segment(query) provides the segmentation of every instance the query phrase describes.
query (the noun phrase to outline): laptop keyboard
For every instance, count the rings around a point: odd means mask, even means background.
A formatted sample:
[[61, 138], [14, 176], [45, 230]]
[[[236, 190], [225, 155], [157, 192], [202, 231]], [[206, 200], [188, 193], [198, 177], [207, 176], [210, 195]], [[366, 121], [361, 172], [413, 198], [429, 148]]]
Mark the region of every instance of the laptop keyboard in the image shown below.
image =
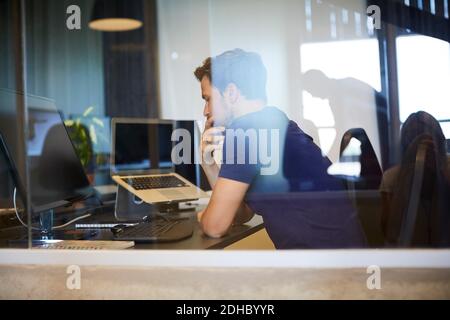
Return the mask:
[[168, 175], [166, 176], [149, 176], [145, 177], [127, 178], [123, 180], [130, 185], [136, 190], [158, 189], [167, 188], [171, 188], [182, 187], [186, 186], [186, 183], [176, 177], [177, 176]]
[[115, 239], [144, 240], [155, 240], [162, 236], [181, 221], [169, 221], [159, 220], [161, 221], [147, 222], [143, 222], [138, 224], [134, 226], [124, 228], [121, 232], [115, 234]]

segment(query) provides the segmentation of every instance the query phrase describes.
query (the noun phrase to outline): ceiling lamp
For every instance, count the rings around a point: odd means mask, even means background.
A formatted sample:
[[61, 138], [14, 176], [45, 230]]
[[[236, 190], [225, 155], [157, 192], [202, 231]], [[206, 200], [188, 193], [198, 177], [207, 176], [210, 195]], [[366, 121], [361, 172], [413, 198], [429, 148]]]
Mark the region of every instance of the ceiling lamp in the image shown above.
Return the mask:
[[92, 18], [88, 26], [93, 30], [109, 32], [115, 32], [128, 31], [140, 28], [144, 24], [137, 16], [142, 10], [139, 5], [143, 2], [134, 0], [130, 1], [122, 0], [97, 0], [94, 5]]

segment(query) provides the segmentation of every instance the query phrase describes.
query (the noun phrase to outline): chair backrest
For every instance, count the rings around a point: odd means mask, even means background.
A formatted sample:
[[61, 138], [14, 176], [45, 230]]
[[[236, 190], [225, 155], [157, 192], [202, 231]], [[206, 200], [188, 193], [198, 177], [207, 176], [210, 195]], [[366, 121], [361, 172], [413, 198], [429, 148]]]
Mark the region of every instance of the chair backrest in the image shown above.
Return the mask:
[[340, 158], [343, 159], [343, 154], [353, 137], [361, 143], [361, 153], [359, 160], [361, 167], [360, 177], [355, 184], [355, 190], [375, 190], [379, 187], [382, 177], [382, 170], [373, 147], [365, 130], [361, 128], [354, 128], [345, 132], [342, 138], [340, 148]]
[[418, 246], [432, 247], [449, 245], [448, 241], [448, 215], [450, 214], [448, 204], [448, 183], [442, 170], [443, 166], [436, 153], [437, 148], [431, 136], [424, 134], [415, 139], [408, 149], [403, 157], [396, 185], [394, 189], [387, 233], [387, 239], [389, 244], [403, 247]]
[[382, 177], [382, 170], [377, 158], [373, 147], [365, 130], [361, 128], [355, 128], [346, 131], [341, 141], [340, 152], [341, 163], [345, 161], [343, 154], [346, 149], [349, 145], [352, 137], [360, 142], [361, 153], [358, 160], [359, 160], [361, 167], [360, 175], [358, 179], [340, 177], [346, 179], [347, 188], [349, 195], [358, 214], [359, 219], [365, 233], [369, 247], [384, 247], [384, 235], [381, 226], [381, 220], [380, 199], [378, 190]]
[[414, 231], [416, 224], [419, 207], [419, 203], [421, 198], [421, 194], [423, 186], [423, 181], [425, 170], [425, 164], [427, 153], [427, 144], [421, 143], [418, 147], [414, 168], [411, 190], [409, 200], [407, 205], [406, 214], [404, 215], [399, 237], [399, 245], [406, 247], [411, 245]]

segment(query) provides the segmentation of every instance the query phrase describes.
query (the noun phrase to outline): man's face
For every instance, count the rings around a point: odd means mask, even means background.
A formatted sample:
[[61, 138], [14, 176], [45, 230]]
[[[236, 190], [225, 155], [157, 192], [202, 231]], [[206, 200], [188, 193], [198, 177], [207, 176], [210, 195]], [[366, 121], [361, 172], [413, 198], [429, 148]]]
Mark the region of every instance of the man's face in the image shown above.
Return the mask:
[[201, 86], [202, 98], [204, 99], [205, 103], [203, 114], [207, 119], [207, 120], [212, 118], [214, 122], [213, 126], [225, 126], [230, 123], [231, 115], [231, 111], [227, 104], [225, 100], [218, 89], [212, 85], [208, 77], [204, 76], [201, 81]]

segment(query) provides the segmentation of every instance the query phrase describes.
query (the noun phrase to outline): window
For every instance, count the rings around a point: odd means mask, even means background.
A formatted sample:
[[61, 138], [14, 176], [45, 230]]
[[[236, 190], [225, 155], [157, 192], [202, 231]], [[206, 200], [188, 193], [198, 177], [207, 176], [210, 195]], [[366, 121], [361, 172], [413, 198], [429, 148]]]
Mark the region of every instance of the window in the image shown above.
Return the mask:
[[[312, 70], [320, 70], [327, 78], [339, 81], [339, 89], [332, 95], [326, 94], [321, 97], [315, 97], [307, 91], [303, 91], [304, 118], [313, 122], [318, 129], [320, 145], [324, 153], [328, 155], [332, 161], [337, 161], [340, 141], [345, 131], [358, 126], [372, 129], [369, 134], [374, 144], [378, 145], [378, 132], [375, 113], [371, 118], [365, 111], [353, 110], [353, 114], [345, 114], [346, 119], [337, 122], [338, 113], [344, 112], [342, 108], [343, 104], [349, 106], [349, 100], [355, 101], [353, 97], [360, 94], [365, 95], [363, 103], [370, 103], [373, 94], [368, 89], [381, 91], [380, 68], [378, 43], [377, 39], [363, 39], [361, 40], [337, 41], [318, 43], [309, 43], [301, 45], [300, 50], [301, 69], [303, 73]], [[319, 86], [325, 85], [319, 82]], [[362, 102], [358, 101], [355, 105]], [[321, 90], [318, 86], [317, 90]]]
[[426, 111], [435, 117], [441, 124], [447, 139], [450, 139], [450, 44], [442, 40], [430, 37], [419, 35], [408, 35], [398, 37], [396, 41], [397, 49], [400, 119], [403, 123], [409, 115], [420, 110]]

